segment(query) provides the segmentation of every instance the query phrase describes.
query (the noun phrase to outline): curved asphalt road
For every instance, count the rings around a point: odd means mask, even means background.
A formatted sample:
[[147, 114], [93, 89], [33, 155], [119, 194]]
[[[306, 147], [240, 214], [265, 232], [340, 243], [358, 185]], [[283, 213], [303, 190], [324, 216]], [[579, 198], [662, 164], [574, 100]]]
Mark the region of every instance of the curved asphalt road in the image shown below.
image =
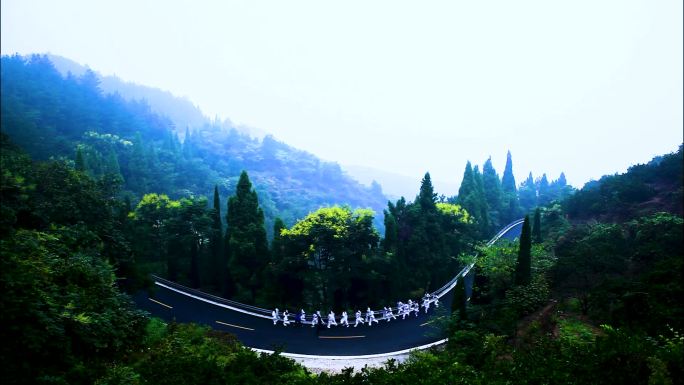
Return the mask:
[[[445, 316], [453, 297], [451, 289], [440, 298], [441, 306], [436, 309], [432, 305], [426, 315], [423, 308], [417, 317], [412, 313], [403, 320], [399, 317], [389, 322], [378, 318], [379, 323], [372, 326], [361, 324], [357, 327], [353, 327], [355, 309], [349, 316], [350, 327], [313, 328], [309, 325], [294, 326], [294, 313], [290, 318], [291, 324], [285, 328], [280, 322], [275, 326], [270, 318], [263, 318], [233, 309], [237, 308], [247, 312], [254, 311], [247, 306], [235, 306], [233, 302], [223, 300], [167, 282], [158, 279], [154, 292], [140, 292], [133, 298], [138, 307], [166, 321], [191, 322], [208, 325], [215, 329], [232, 333], [245, 345], [252, 348], [272, 351], [279, 350], [292, 354], [324, 356], [355, 356], [382, 355], [441, 342], [445, 337], [439, 327], [440, 320]], [[499, 238], [512, 240], [520, 236], [523, 221], [517, 221]], [[328, 320], [325, 311], [321, 308], [324, 320]], [[391, 304], [396, 314], [395, 304]], [[366, 309], [359, 309], [365, 314]]]

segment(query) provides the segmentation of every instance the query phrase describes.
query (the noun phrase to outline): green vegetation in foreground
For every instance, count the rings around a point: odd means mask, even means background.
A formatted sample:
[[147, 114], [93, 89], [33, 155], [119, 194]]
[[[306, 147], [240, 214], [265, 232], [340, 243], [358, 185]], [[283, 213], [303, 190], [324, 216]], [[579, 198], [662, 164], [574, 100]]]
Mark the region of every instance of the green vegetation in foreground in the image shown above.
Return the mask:
[[[678, 384], [684, 382], [684, 322], [683, 289], [682, 148], [619, 175], [604, 177], [568, 197], [564, 178], [551, 182], [529, 176], [517, 190], [509, 156], [498, 194], [498, 177], [491, 167], [466, 167], [467, 180], [461, 197], [439, 199], [426, 173], [415, 201], [389, 203], [384, 215], [385, 237], [380, 240], [368, 211], [335, 206], [314, 211], [290, 227], [274, 217], [274, 240], [266, 251], [264, 223], [269, 209], [262, 209], [246, 173], [235, 181], [235, 195], [226, 203], [229, 229], [224, 239], [219, 193], [210, 208], [208, 200], [188, 194], [162, 194], [179, 180], [206, 184], [211, 174], [197, 160], [201, 139], [189, 134], [182, 148], [166, 129], [166, 123], [140, 105], [102, 96], [90, 74], [78, 79], [62, 79], [40, 57], [29, 63], [16, 58], [3, 58], [2, 127], [0, 159], [0, 301], [0, 379], [6, 384], [395, 384], [511, 384]], [[313, 286], [296, 288], [304, 303], [342, 305], [385, 298], [370, 295], [379, 284], [392, 299], [418, 296], [441, 283], [468, 258], [487, 229], [506, 218], [528, 212], [536, 206], [541, 206], [520, 242], [480, 250], [473, 298], [446, 322], [450, 341], [442, 349], [417, 353], [407, 363], [334, 375], [314, 375], [279, 354], [258, 356], [226, 334], [193, 325], [166, 325], [137, 310], [122, 289], [135, 290], [149, 271], [160, 272], [187, 284], [235, 291], [235, 297], [270, 303], [285, 300], [274, 295], [283, 282], [305, 282]], [[61, 150], [64, 158], [35, 163], [3, 135], [8, 131], [42, 160]], [[267, 140], [262, 155], [281, 161], [277, 144]], [[84, 130], [119, 125], [125, 136]], [[335, 187], [334, 175], [321, 168], [321, 178]], [[346, 265], [359, 269], [356, 275], [337, 274]], [[206, 271], [217, 265], [232, 267], [211, 274]], [[262, 282], [275, 282], [275, 286], [254, 290]], [[264, 269], [256, 272], [249, 269], [251, 262]], [[11, 70], [21, 75], [7, 81]], [[137, 198], [120, 191], [141, 193]], [[348, 295], [351, 286], [359, 297]]]

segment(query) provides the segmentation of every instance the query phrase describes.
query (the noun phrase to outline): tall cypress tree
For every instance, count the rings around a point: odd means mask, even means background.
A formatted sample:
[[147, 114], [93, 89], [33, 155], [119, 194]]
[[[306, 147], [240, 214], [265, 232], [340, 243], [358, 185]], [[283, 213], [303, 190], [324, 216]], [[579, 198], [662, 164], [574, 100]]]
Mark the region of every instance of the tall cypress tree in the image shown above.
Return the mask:
[[210, 255], [211, 260], [209, 262], [208, 266], [209, 270], [208, 275], [210, 278], [210, 283], [214, 289], [223, 292], [224, 280], [223, 274], [227, 266], [227, 262], [224, 257], [223, 251], [222, 224], [220, 210], [220, 198], [217, 184], [215, 186], [213, 200], [213, 208], [211, 212], [211, 216]]
[[482, 175], [479, 170], [479, 167], [476, 165], [473, 170], [473, 177], [475, 188], [474, 195], [474, 199], [477, 205], [479, 214], [480, 222], [480, 233], [483, 237], [489, 235], [489, 228], [490, 224], [489, 211], [487, 203], [483, 184]]
[[552, 199], [549, 182], [547, 177], [545, 173], [544, 173], [538, 183], [537, 189], [538, 193], [537, 199], [538, 205], [542, 206], [548, 204]]
[[507, 152], [507, 160], [501, 182], [503, 194], [502, 213], [503, 211], [502, 220], [505, 223], [510, 222], [518, 217], [520, 209], [515, 179], [513, 173], [512, 157], [510, 151]]
[[[475, 182], [473, 178], [473, 172], [472, 167], [470, 161], [468, 161], [465, 168], [462, 181], [458, 193], [458, 201], [462, 206], [465, 202], [468, 196], [472, 194], [475, 189]], [[475, 214], [474, 212], [470, 214]]]
[[541, 243], [542, 241], [541, 230], [541, 219], [540, 208], [536, 208], [534, 215], [532, 230], [533, 242], [536, 243]]
[[[467, 316], [467, 301], [464, 280], [463, 276], [462, 278], [458, 279], [457, 284], [454, 290], [454, 295], [453, 300], [457, 306], [458, 312], [458, 319], [461, 321], [466, 321], [468, 317]], [[452, 307], [453, 310], [453, 304]]]
[[286, 229], [285, 223], [283, 221], [280, 217], [276, 217], [274, 221], [273, 230], [273, 239], [271, 243], [271, 258], [273, 262], [278, 263], [282, 259], [284, 251], [283, 248], [283, 239], [281, 235], [282, 230]]
[[531, 233], [529, 220], [529, 216], [526, 215], [524, 221], [520, 238], [519, 251], [515, 271], [515, 285], [528, 285], [531, 281]]
[[519, 199], [520, 205], [524, 212], [528, 212], [537, 205], [537, 195], [536, 188], [533, 177], [531, 172], [530, 172], [527, 179], [522, 183], [519, 189]]
[[418, 197], [416, 199], [420, 206], [423, 211], [434, 211], [436, 208], [436, 202], [437, 196], [434, 190], [429, 172], [426, 173], [421, 181], [420, 191]]
[[259, 207], [257, 193], [253, 189], [247, 173], [243, 171], [238, 182], [235, 195], [229, 199], [227, 217], [227, 242], [226, 246], [229, 256], [229, 267], [233, 282], [237, 289], [238, 299], [254, 302], [256, 292], [263, 284], [262, 275], [269, 258], [269, 253], [264, 225], [264, 211]]
[[516, 193], [516, 184], [512, 169], [512, 157], [510, 152], [508, 150], [506, 163], [504, 172], [502, 178], [501, 185], [502, 183], [502, 189], [504, 193]]
[[385, 209], [384, 211], [385, 238], [382, 241], [383, 250], [386, 252], [392, 252], [396, 251], [397, 246], [398, 230], [398, 225], [397, 220], [392, 213], [394, 206], [391, 202], [388, 202], [389, 209]]
[[478, 166], [473, 169], [469, 160], [466, 165], [462, 182], [459, 191], [457, 202], [471, 215], [477, 220], [479, 232], [481, 236], [485, 236], [488, 231], [488, 218], [486, 204], [486, 199], [484, 195], [484, 190]]
[[199, 260], [198, 244], [198, 240], [193, 237], [191, 240], [191, 247], [190, 254], [191, 270], [190, 274], [191, 284], [193, 288], [199, 288], [201, 283], [200, 277]]
[[501, 215], [503, 199], [501, 184], [499, 177], [492, 165], [491, 158], [490, 156], [483, 166], [482, 179], [486, 202], [489, 211], [490, 229], [497, 229], [503, 225]]

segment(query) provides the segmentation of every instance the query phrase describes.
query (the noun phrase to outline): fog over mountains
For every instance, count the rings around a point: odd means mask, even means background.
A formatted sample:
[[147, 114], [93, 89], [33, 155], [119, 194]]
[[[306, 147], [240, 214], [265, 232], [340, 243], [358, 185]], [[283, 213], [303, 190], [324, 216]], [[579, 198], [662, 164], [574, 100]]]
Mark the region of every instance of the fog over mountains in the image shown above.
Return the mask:
[[[229, 118], [222, 121], [206, 116], [201, 109], [186, 97], [177, 96], [167, 91], [156, 88], [125, 81], [115, 75], [99, 75], [100, 81], [100, 88], [106, 93], [118, 93], [123, 97], [129, 100], [146, 100], [154, 112], [168, 117], [174, 124], [177, 132], [182, 139], [186, 127], [193, 129], [209, 123], [221, 125], [227, 129], [235, 128], [240, 132], [259, 139], [269, 134], [261, 128], [234, 123]], [[409, 176], [365, 166], [354, 163], [354, 165], [342, 165], [344, 171], [363, 184], [370, 187], [373, 181], [378, 182], [387, 196], [393, 199], [403, 196], [410, 200], [414, 198], [417, 192], [417, 186], [423, 175]], [[74, 76], [80, 76], [87, 71], [89, 67], [62, 56], [51, 54], [47, 54], [56, 69], [64, 76], [71, 72]], [[455, 181], [448, 181], [434, 180], [438, 192], [454, 196], [459, 186]], [[96, 73], [98, 69], [91, 69]]]

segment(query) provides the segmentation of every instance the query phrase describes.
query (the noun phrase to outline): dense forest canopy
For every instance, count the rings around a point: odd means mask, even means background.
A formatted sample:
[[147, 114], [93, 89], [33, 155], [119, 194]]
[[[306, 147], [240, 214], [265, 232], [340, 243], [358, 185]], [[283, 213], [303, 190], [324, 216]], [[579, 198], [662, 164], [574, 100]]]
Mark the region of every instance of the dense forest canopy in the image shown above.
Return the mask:
[[[0, 328], [3, 383], [79, 384], [214, 383], [352, 384], [357, 383], [557, 383], [674, 384], [684, 380], [683, 231], [682, 205], [683, 149], [588, 184], [576, 192], [561, 175], [556, 180], [530, 175], [518, 185], [510, 152], [501, 179], [488, 159], [482, 166], [467, 163], [458, 196], [439, 196], [426, 172], [413, 200], [386, 201], [379, 188], [367, 189], [345, 176], [336, 164], [323, 162], [267, 136], [261, 142], [235, 130], [210, 124], [185, 130], [181, 144], [172, 122], [142, 101], [128, 101], [118, 95], [103, 94], [93, 72], [63, 77], [45, 56], [2, 57], [2, 108], [0, 142], [0, 290]], [[281, 355], [259, 355], [243, 347], [231, 335], [195, 325], [165, 324], [136, 309], [127, 294], [143, 288], [151, 272], [184, 284], [246, 302], [267, 306], [346, 309], [366, 305], [374, 307], [399, 299], [419, 297], [450, 279], [464, 264], [477, 263], [472, 297], [458, 284], [451, 313], [443, 321], [450, 340], [442, 349], [418, 353], [404, 364], [335, 375], [314, 375]], [[486, 249], [481, 242], [511, 220], [525, 217], [521, 239]]]
[[[258, 192], [269, 233], [276, 215], [290, 224], [321, 206], [343, 204], [381, 211], [386, 202], [381, 190], [364, 186], [345, 175], [338, 164], [322, 161], [310, 154], [293, 148], [269, 136], [259, 141], [226, 124], [207, 121], [197, 127], [176, 127], [170, 119], [153, 111], [145, 99], [128, 100], [117, 93], [104, 94], [101, 90], [100, 79], [93, 71], [87, 70], [79, 76], [70, 75], [62, 76], [54, 67], [48, 57], [35, 55], [30, 57], [15, 56], [2, 58], [2, 116], [3, 132], [35, 159], [63, 158], [74, 160], [79, 149], [87, 172], [96, 178], [110, 172], [123, 178], [123, 189], [135, 203], [147, 192], [164, 193], [176, 199], [191, 194], [208, 196], [216, 184], [223, 199], [233, 192], [242, 170], [248, 170]], [[375, 224], [381, 228], [382, 222], [378, 220]]]

